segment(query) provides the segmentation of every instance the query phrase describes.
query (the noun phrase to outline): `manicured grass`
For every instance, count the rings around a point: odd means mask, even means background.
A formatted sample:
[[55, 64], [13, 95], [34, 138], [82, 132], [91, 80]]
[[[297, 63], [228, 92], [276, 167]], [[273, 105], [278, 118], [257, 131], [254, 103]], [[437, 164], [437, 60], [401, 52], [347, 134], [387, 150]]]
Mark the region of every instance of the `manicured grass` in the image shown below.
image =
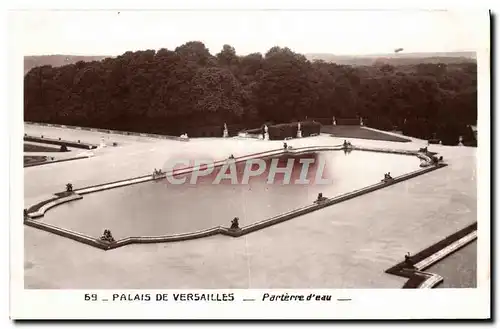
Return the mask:
[[344, 126], [338, 125], [336, 126], [331, 125], [327, 126], [321, 126], [321, 133], [327, 133], [331, 134], [335, 137], [346, 138], [350, 138], [367, 139], [384, 141], [397, 142], [410, 142], [410, 139], [403, 138], [363, 128], [359, 126]]
[[47, 157], [45, 156], [24, 156], [24, 165], [30, 165], [39, 163], [43, 163], [47, 161]]
[[[88, 156], [80, 156], [78, 157], [68, 158], [56, 160], [54, 160], [54, 158], [50, 161], [48, 161], [47, 157], [43, 157], [45, 158], [45, 161], [34, 162], [30, 163], [31, 162], [26, 163], [25, 161], [24, 167], [39, 166], [37, 165], [53, 164], [63, 162], [71, 161], [88, 158]], [[33, 158], [37, 156], [31, 156]]]
[[32, 144], [24, 143], [24, 152], [60, 152], [60, 148], [45, 146]]
[[76, 141], [71, 141], [59, 139], [56, 139], [31, 136], [25, 134], [24, 139], [24, 141], [39, 143], [46, 144], [57, 145], [60, 147], [61, 145], [65, 145], [68, 147], [78, 148], [85, 149], [93, 149], [97, 148], [97, 144], [90, 144], [79, 140], [75, 142]]

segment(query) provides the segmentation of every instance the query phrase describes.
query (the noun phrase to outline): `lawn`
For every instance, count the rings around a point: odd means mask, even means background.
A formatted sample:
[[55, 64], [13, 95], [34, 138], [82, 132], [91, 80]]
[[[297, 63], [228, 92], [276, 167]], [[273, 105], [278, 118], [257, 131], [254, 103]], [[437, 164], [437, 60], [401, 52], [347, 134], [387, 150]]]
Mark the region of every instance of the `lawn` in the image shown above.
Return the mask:
[[409, 142], [412, 140], [408, 139], [399, 137], [363, 128], [359, 126], [342, 126], [340, 125], [336, 126], [331, 125], [327, 126], [321, 126], [321, 133], [326, 133], [331, 134], [335, 137], [346, 138], [369, 139], [374, 140], [386, 141], [395, 142]]
[[47, 161], [47, 157], [45, 156], [24, 156], [24, 166], [39, 163], [43, 163]]
[[24, 152], [60, 152], [60, 148], [58, 147], [53, 147], [41, 145], [32, 144], [24, 143]]

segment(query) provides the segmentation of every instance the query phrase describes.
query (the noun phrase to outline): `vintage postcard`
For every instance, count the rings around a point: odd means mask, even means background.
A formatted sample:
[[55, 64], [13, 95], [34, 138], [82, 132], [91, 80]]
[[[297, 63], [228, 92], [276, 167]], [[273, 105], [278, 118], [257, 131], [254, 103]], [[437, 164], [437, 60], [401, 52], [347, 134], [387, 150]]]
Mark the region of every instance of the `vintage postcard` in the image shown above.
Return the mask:
[[11, 317], [15, 319], [490, 319], [490, 15], [489, 11], [417, 10], [364, 10], [241, 8], [220, 8], [153, 10], [14, 10], [9, 13], [9, 77], [11, 277]]

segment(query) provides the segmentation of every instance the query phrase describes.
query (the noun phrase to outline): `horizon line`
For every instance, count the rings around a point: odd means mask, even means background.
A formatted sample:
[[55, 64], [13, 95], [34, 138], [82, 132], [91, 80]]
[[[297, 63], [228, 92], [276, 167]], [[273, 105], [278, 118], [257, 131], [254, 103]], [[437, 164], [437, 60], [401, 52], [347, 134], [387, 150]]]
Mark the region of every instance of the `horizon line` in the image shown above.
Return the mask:
[[[449, 51], [424, 51], [420, 52], [418, 51], [406, 52], [394, 53], [396, 52], [378, 53], [367, 53], [359, 54], [342, 53], [314, 52], [304, 52], [306, 53], [295, 52], [302, 55], [328, 55], [342, 57], [364, 57], [387, 56], [389, 55], [394, 56], [403, 57], [406, 55], [414, 55], [437, 54], [464, 53], [472, 53], [477, 54], [477, 50], [451, 50]], [[24, 54], [23, 57], [34, 56], [82, 56], [105, 57], [115, 57], [120, 56], [127, 52], [135, 52], [151, 50], [155, 50], [155, 52], [164, 48], [159, 48], [155, 49], [147, 48], [149, 49], [133, 50], [128, 50], [122, 53], [113, 55], [109, 54], [83, 53], [62, 53], [42, 54], [40, 53]], [[260, 53], [265, 56], [265, 53], [256, 51], [257, 52], [250, 52], [247, 54], [235, 54], [239, 57], [243, 57], [255, 53]], [[214, 56], [213, 54], [210, 55]]]

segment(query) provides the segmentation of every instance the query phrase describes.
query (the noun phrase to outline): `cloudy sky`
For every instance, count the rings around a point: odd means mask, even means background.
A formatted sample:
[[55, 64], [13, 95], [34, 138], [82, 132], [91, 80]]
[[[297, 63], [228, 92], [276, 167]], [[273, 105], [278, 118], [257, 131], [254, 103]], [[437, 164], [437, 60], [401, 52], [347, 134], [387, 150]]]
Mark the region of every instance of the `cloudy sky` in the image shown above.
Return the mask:
[[17, 12], [12, 15], [11, 27], [25, 55], [56, 54], [97, 55], [117, 55], [129, 50], [157, 49], [164, 48], [172, 49], [188, 41], [194, 40], [203, 41], [213, 55], [226, 43], [235, 47], [238, 54], [247, 54], [253, 52], [264, 52], [274, 45], [287, 46], [295, 51], [303, 53], [362, 54], [390, 53], [399, 46], [407, 52], [473, 51], [485, 45], [489, 36], [484, 33], [484, 26], [488, 24], [486, 11], [474, 13], [435, 11], [404, 11], [120, 11], [59, 11]]

